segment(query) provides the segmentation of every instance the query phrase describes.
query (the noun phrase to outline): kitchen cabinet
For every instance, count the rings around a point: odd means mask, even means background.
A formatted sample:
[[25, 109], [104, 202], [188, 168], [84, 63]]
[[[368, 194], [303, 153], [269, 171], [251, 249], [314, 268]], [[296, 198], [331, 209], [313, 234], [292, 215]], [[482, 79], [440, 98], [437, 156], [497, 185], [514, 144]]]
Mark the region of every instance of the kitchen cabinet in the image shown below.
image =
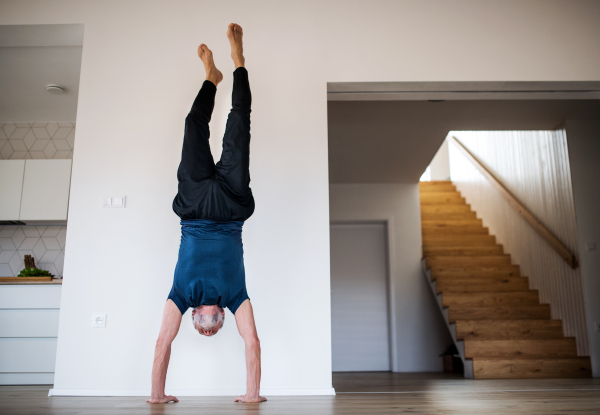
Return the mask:
[[27, 159], [25, 165], [19, 220], [24, 222], [31, 221], [67, 221], [72, 159], [40, 160]]
[[0, 220], [18, 220], [19, 218], [21, 203], [21, 198], [23, 183], [23, 176], [25, 168], [25, 160], [2, 160], [0, 163]]
[[0, 311], [0, 385], [39, 384], [53, 384], [56, 355], [61, 289], [61, 284], [33, 285], [16, 285], [0, 285], [0, 303], [2, 307]]

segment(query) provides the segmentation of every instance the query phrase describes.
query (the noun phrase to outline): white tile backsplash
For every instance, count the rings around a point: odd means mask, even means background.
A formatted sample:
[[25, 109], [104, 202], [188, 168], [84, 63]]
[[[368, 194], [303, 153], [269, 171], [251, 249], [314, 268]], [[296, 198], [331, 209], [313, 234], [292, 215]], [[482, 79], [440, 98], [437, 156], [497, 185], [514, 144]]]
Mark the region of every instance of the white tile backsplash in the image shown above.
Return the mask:
[[57, 277], [62, 277], [64, 266], [64, 251], [66, 238], [67, 226], [30, 226], [6, 225], [0, 227], [0, 276], [16, 276], [24, 267], [24, 255], [32, 255], [38, 268], [48, 270]]
[[59, 250], [61, 249], [59, 244], [56, 238], [54, 237], [42, 237], [42, 240], [47, 250]]
[[22, 242], [26, 239], [26, 237], [23, 231], [19, 228], [13, 234], [11, 238], [17, 249], [21, 247]]
[[9, 266], [10, 266], [14, 274], [17, 275], [23, 267], [22, 268], [23, 262], [19, 255], [15, 252], [12, 258], [9, 262]]
[[49, 122], [47, 123], [5, 123], [0, 130], [0, 159], [72, 159], [73, 155], [75, 128], [75, 124], [71, 122]]
[[12, 270], [8, 264], [9, 263], [0, 263], [0, 277], [13, 277], [14, 275], [12, 271]]
[[17, 139], [19, 140], [12, 140], [9, 142], [15, 152], [22, 151], [28, 152], [26, 151], [28, 151], [27, 147], [22, 139]]
[[38, 241], [39, 240], [39, 236], [37, 237], [27, 237], [23, 242], [18, 248], [20, 250], [32, 250], [35, 245]]
[[3, 159], [10, 159], [10, 157], [14, 151], [8, 140], [7, 140], [0, 150], [0, 157]]
[[26, 127], [20, 127], [16, 128], [9, 138], [11, 140], [22, 140], [25, 136], [29, 130], [31, 128], [28, 126]]
[[48, 250], [43, 256], [40, 260], [40, 263], [46, 263], [51, 262], [53, 263], [56, 259], [61, 251], [59, 250]]
[[1, 251], [0, 254], [0, 263], [7, 263], [11, 260], [13, 255], [14, 255], [14, 251]]
[[22, 226], [21, 228], [24, 233], [26, 237], [33, 237], [38, 238], [40, 235], [35, 226]]
[[35, 253], [34, 257], [38, 260], [42, 258], [46, 251], [47, 250], [43, 242], [40, 238], [36, 243], [33, 249], [34, 255]]
[[55, 237], [60, 231], [62, 227], [58, 226], [48, 226], [44, 231], [42, 235], [42, 237]]
[[46, 156], [47, 159], [52, 159], [56, 152], [57, 151], [55, 146], [51, 140], [46, 146], [43, 151]]
[[4, 226], [0, 231], [0, 238], [10, 238], [15, 233], [16, 229], [16, 227], [8, 226]]
[[46, 129], [52, 138], [58, 129], [59, 128], [58, 123], [54, 122], [50, 122], [46, 125]]
[[16, 247], [13, 242], [11, 238], [0, 238], [0, 250], [4, 251], [5, 250], [16, 251]]
[[16, 127], [15, 124], [11, 123], [5, 123], [3, 127], [4, 133], [5, 133], [7, 138], [10, 138], [11, 134], [15, 131]]

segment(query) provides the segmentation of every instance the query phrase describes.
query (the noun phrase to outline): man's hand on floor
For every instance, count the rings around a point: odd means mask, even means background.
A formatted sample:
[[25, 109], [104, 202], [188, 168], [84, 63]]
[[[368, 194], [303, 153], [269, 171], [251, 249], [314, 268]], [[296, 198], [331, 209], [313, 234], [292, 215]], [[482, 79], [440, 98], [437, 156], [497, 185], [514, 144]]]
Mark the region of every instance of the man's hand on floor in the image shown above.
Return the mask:
[[155, 398], [151, 397], [145, 401], [153, 404], [157, 404], [173, 402], [179, 402], [179, 400], [174, 396], [164, 395], [166, 396]]
[[268, 400], [265, 397], [259, 396], [254, 397], [246, 395], [242, 395], [235, 398], [234, 401], [235, 402], [254, 403], [258, 403], [263, 402]]

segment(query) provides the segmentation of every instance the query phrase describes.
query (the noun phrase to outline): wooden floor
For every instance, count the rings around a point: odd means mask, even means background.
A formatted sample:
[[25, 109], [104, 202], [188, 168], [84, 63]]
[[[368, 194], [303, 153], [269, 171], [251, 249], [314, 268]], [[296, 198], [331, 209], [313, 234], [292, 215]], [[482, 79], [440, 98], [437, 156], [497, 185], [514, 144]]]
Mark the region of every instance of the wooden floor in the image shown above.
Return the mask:
[[49, 386], [0, 386], [0, 414], [21, 415], [27, 414], [44, 415], [49, 414], [84, 415], [195, 414], [302, 414], [315, 415], [338, 414], [397, 414], [407, 412], [419, 414], [483, 414], [487, 415], [506, 414], [600, 414], [600, 379], [475, 380], [468, 380], [459, 376], [440, 374], [403, 374], [383, 372], [369, 373], [335, 373], [332, 381], [338, 395], [319, 397], [268, 397], [268, 402], [257, 404], [241, 404], [232, 402], [232, 397], [181, 397], [178, 404], [150, 405], [138, 397], [97, 398], [93, 397], [47, 397]]

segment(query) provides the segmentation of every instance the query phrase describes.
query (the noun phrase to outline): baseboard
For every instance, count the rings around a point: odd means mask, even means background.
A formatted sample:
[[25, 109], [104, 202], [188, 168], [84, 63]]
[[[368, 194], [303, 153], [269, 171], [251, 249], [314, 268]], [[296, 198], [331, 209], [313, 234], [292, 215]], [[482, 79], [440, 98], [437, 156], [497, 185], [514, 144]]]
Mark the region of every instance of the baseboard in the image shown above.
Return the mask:
[[0, 373], [0, 385], [52, 385], [54, 382], [54, 372], [32, 373], [28, 372], [26, 373]]
[[[48, 396], [102, 396], [106, 397], [117, 396], [150, 396], [150, 390], [142, 389], [78, 389], [54, 388], [49, 390]], [[311, 395], [335, 395], [335, 388], [265, 388], [260, 390], [261, 396], [288, 396]], [[184, 396], [237, 396], [245, 393], [245, 389], [229, 388], [222, 388], [218, 389], [175, 389], [171, 390], [167, 389], [166, 393], [172, 395], [179, 397]]]

